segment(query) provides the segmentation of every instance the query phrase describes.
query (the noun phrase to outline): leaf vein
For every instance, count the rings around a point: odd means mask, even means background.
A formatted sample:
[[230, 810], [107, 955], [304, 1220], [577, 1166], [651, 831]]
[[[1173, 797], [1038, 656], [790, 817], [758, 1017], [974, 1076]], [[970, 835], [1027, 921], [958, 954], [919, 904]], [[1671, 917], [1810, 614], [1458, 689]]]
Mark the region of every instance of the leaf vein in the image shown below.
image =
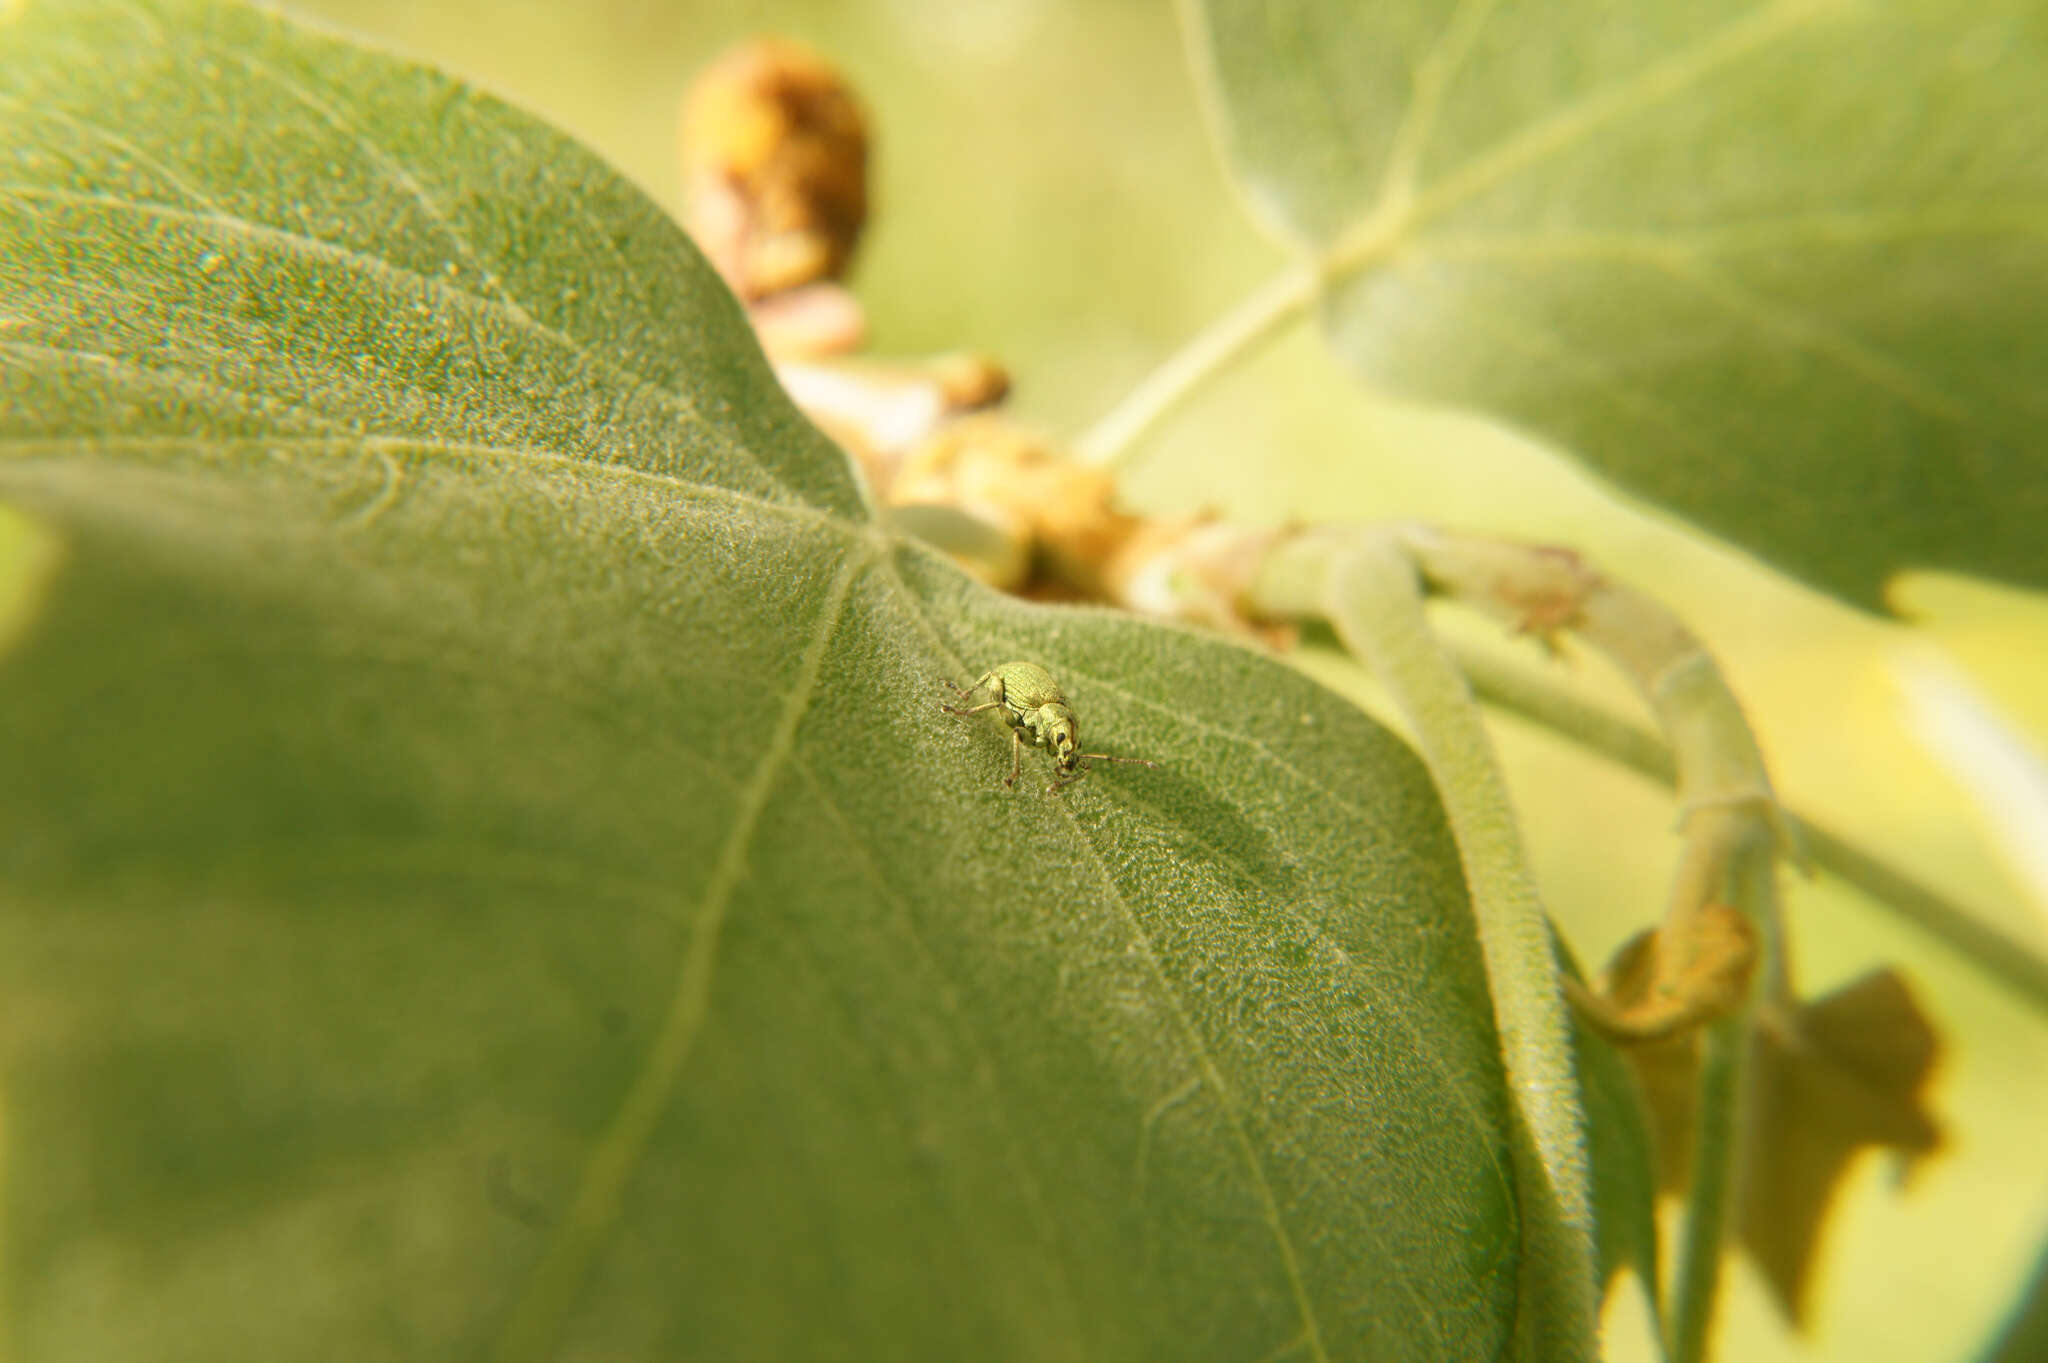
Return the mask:
[[1890, 244], [1958, 237], [2013, 237], [2048, 242], [2048, 201], [1964, 201], [1922, 209], [1897, 210], [1887, 207], [1856, 207], [1828, 213], [1740, 220], [1659, 231], [1563, 231], [1536, 233], [1464, 233], [1436, 235], [1409, 250], [1413, 255], [1442, 260], [1501, 259], [1547, 262], [1627, 260], [1658, 251], [1706, 259], [1745, 252]]
[[770, 500], [714, 484], [700, 483], [630, 465], [529, 448], [444, 441], [416, 437], [366, 434], [360, 435], [217, 438], [198, 436], [81, 437], [65, 439], [0, 437], [0, 450], [15, 459], [74, 456], [99, 450], [232, 451], [263, 452], [273, 450], [406, 453], [415, 451], [497, 462], [548, 465], [649, 486], [687, 499], [722, 502], [763, 514], [809, 524], [847, 539], [873, 543], [872, 529], [804, 504]]
[[1667, 253], [1651, 255], [1644, 263], [1742, 321], [1830, 363], [1894, 397], [1904, 406], [1936, 420], [1964, 427], [1972, 426], [1971, 403], [1923, 379], [1905, 364], [1852, 333], [1770, 299], [1722, 275], [1711, 273]]
[[128, 139], [102, 126], [52, 106], [34, 106], [14, 95], [0, 93], [0, 107], [58, 123], [114, 149], [135, 164], [153, 174], [205, 211], [218, 214], [224, 211], [219, 204], [163, 162]]
[[[1252, 750], [1275, 768], [1311, 791], [1327, 806], [1343, 811], [1361, 826], [1372, 822], [1363, 808], [1337, 791], [1318, 782], [1296, 765], [1272, 751], [1262, 740], [1245, 733], [1214, 725], [1097, 677], [1068, 669], [1072, 674], [1139, 707], [1150, 708], [1185, 726]], [[1359, 977], [1372, 988], [1385, 1007], [1386, 1015], [1409, 1035], [1415, 1052], [1443, 1081], [1444, 1088], [1465, 1111], [1475, 1131], [1486, 1134], [1494, 1126], [1473, 1103], [1448, 1066], [1401, 1007], [1403, 999], [1390, 995], [1370, 973]], [[1343, 956], [1342, 947], [1331, 938], [1329, 932], [1290, 904], [1282, 909], [1316, 939]], [[1497, 1148], [1490, 1142], [1486, 1144], [1490, 1166], [1503, 1192], [1513, 1199], [1514, 1185], [1511, 1170], [1502, 1162]]]
[[934, 994], [953, 1024], [949, 1034], [968, 1043], [975, 1057], [974, 1076], [992, 1114], [1001, 1114], [995, 1125], [1003, 1134], [1003, 1158], [1016, 1177], [1040, 1236], [1054, 1251], [1061, 1283], [1075, 1323], [1085, 1319], [1066, 1247], [1042, 1183], [1022, 1152], [1027, 1143], [1015, 1128], [1011, 1106], [985, 1043], [972, 1023], [959, 994], [916, 921], [908, 901], [889, 885], [841, 806], [807, 762], [800, 757], [791, 760], [844, 835], [861, 874], [895, 910], [937, 984]]
[[1564, 370], [1589, 390], [1602, 394], [1618, 407], [1655, 425], [1676, 443], [1688, 448], [1701, 457], [1700, 467], [1711, 469], [1723, 450], [1700, 432], [1706, 418], [1694, 418], [1626, 383], [1611, 367], [1583, 356], [1559, 338], [1545, 333], [1525, 321], [1518, 325], [1505, 321], [1499, 310], [1469, 309], [1461, 316], [1464, 324], [1514, 350]]
[[220, 404], [238, 412], [266, 417], [299, 419], [311, 425], [341, 432], [346, 424], [305, 405], [204, 379], [180, 370], [158, 368], [95, 351], [23, 341], [0, 341], [0, 354], [11, 356], [25, 367], [37, 367], [45, 370], [82, 369], [103, 371], [117, 381], [139, 388], [159, 387], [180, 398]]
[[1973, 424], [1972, 408], [1989, 404], [1952, 395], [1914, 372], [1911, 366], [1857, 336], [1799, 308], [1773, 300], [1721, 273], [1706, 268], [1682, 240], [1663, 241], [1653, 236], [1578, 237], [1562, 249], [1551, 252], [1541, 241], [1528, 243], [1529, 249], [1477, 247], [1470, 240], [1448, 252], [1431, 242], [1414, 252], [1417, 259], [1463, 258], [1539, 265], [1589, 261], [1648, 269], [1758, 331], [1827, 362], [1897, 399], [1903, 405], [1933, 419], [1965, 428]]
[[1509, 137], [1424, 192], [1416, 204], [1416, 219], [1435, 217], [1523, 171], [1573, 147], [1604, 124], [1643, 113], [1691, 89], [1721, 70], [1767, 47], [1826, 14], [1850, 9], [1846, 0], [1772, 0], [1731, 23], [1692, 48], [1671, 54], [1618, 84], [1599, 90]]
[[1105, 886], [1146, 963], [1148, 971], [1174, 1017], [1177, 1029], [1212, 1093], [1244, 1161], [1279, 1256], [1314, 1360], [1330, 1363], [1320, 1325], [1293, 1240], [1280, 1213], [1277, 1199], [1262, 1159], [1243, 1124], [1221, 1070], [1188, 1013], [1186, 1004], [1166, 973], [1155, 946], [1093, 840], [1076, 823], [1076, 833], [1089, 849]]
[[1379, 196], [1380, 203], [1405, 204], [1413, 198], [1417, 172], [1451, 88], [1496, 7], [1496, 0], [1460, 0], [1459, 6], [1415, 69], [1411, 96], [1392, 141]]
[[797, 494], [751, 451], [716, 424], [705, 419], [690, 395], [656, 385], [631, 371], [600, 359], [571, 337], [497, 301], [349, 247], [232, 214], [205, 213], [173, 205], [141, 202], [113, 195], [72, 191], [44, 185], [0, 184], [0, 197], [84, 204], [186, 222], [239, 236], [325, 264], [338, 264], [385, 281], [402, 281], [451, 302], [458, 302], [504, 318], [518, 328], [579, 359], [586, 367], [636, 393], [646, 393], [673, 410], [677, 416], [715, 434], [722, 449], [756, 470], [765, 482], [795, 498]]
[[455, 249], [471, 265], [511, 315], [530, 326], [540, 325], [514, 298], [495, 271], [489, 269], [467, 234], [460, 230], [418, 178], [401, 161], [368, 136], [347, 115], [301, 83], [243, 51], [211, 45], [195, 38], [197, 44], [271, 83], [352, 142], [396, 188], [413, 200]]
[[715, 861], [691, 928], [667, 1014], [642, 1067], [591, 1154], [560, 1227], [535, 1269], [499, 1340], [494, 1356], [505, 1362], [543, 1358], [559, 1338], [599, 1247], [621, 1216], [625, 1192], [666, 1109], [707, 1017], [721, 936], [733, 896], [746, 873], [747, 854], [771, 794], [794, 755], [798, 731], [815, 698], [824, 661], [858, 577], [873, 564], [872, 556], [845, 559], [834, 577], [798, 665], [796, 678], [765, 748], [741, 790], [732, 822]]

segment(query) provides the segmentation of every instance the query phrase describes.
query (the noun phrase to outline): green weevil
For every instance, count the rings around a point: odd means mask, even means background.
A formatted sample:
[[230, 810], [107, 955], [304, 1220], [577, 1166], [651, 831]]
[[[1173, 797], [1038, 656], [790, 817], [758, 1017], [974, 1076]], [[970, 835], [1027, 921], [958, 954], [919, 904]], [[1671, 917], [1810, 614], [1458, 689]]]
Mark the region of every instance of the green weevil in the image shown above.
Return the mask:
[[1025, 661], [1007, 662], [982, 675], [970, 689], [946, 682], [965, 704], [940, 706], [946, 713], [963, 717], [999, 709], [1013, 736], [1013, 767], [1002, 783], [1012, 787], [1020, 774], [1021, 750], [1026, 742], [1052, 750], [1058, 786], [1078, 773], [1084, 760], [1101, 760], [1157, 767], [1157, 763], [1144, 759], [1081, 752], [1078, 719], [1057, 682], [1043, 666]]

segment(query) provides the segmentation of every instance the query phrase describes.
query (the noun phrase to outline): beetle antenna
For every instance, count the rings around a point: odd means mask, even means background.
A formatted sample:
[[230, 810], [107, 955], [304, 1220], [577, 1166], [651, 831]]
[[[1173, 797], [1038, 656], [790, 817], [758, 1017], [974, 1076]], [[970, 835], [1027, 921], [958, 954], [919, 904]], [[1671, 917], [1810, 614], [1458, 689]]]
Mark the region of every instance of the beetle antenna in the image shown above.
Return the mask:
[[1100, 753], [1085, 753], [1081, 756], [1086, 759], [1099, 760], [1144, 765], [1151, 768], [1155, 768], [1159, 765], [1156, 761], [1131, 757], [1126, 757]]

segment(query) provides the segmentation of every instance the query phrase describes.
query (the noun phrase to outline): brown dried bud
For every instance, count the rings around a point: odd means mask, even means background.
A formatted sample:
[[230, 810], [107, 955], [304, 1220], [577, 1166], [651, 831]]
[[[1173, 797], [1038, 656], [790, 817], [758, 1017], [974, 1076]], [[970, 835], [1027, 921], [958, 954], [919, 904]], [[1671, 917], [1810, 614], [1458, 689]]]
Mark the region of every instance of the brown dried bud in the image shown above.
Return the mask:
[[1029, 595], [1102, 599], [1104, 569], [1140, 522], [1114, 510], [1114, 482], [1106, 473], [1068, 461], [1039, 435], [996, 416], [975, 416], [951, 422], [910, 453], [897, 473], [888, 498], [893, 505], [938, 504], [965, 510], [1030, 548], [1030, 577], [1003, 586]]
[[784, 40], [760, 38], [723, 56], [700, 75], [684, 100], [680, 124], [680, 146], [685, 190], [684, 223], [738, 295], [751, 300], [843, 273], [864, 224], [867, 210], [867, 140], [864, 118], [847, 82], [835, 68], [807, 49]]

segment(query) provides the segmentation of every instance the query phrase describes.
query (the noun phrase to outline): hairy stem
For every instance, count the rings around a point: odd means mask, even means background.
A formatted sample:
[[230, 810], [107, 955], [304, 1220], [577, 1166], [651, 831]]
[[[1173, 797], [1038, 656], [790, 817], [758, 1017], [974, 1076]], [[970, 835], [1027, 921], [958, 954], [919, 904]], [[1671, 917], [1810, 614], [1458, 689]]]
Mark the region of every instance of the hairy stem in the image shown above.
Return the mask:
[[[1427, 624], [1416, 569], [1399, 547], [1383, 537], [1304, 546], [1308, 580], [1320, 580], [1319, 608], [1354, 652], [1373, 666], [1406, 715], [1456, 836], [1475, 913], [1517, 1119], [1513, 1138], [1519, 1198], [1530, 1252], [1524, 1267], [1526, 1299], [1535, 1308], [1523, 1325], [1533, 1356], [1560, 1359], [1592, 1357], [1595, 1284], [1586, 1144], [1578, 1081], [1572, 1067], [1571, 1024], [1558, 986], [1548, 926], [1521, 848], [1517, 826], [1475, 703]], [[1281, 579], [1304, 580], [1283, 564], [1275, 586], [1284, 591]]]
[[[1854, 842], [1803, 816], [1787, 813], [1789, 828], [1816, 868], [1829, 873], [1940, 942], [2041, 1013], [2048, 1014], [2048, 957], [2037, 947], [1972, 914], [1968, 909], [1892, 866]], [[1545, 727], [1666, 786], [1676, 784], [1676, 768], [1670, 748], [1646, 726], [1594, 704], [1533, 669], [1509, 663], [1492, 654], [1453, 645], [1460, 667], [1477, 695], [1488, 704]]]
[[[1706, 1363], [1724, 1251], [1733, 1223], [1750, 1048], [1750, 1014], [1746, 1011], [1710, 1026], [1702, 1035], [1691, 1165], [1692, 1169], [1671, 1297], [1670, 1332], [1666, 1353], [1671, 1363]], [[1742, 841], [1731, 857], [1726, 889], [1728, 899], [1755, 922], [1777, 922], [1779, 917], [1775, 886], [1774, 847], [1753, 821], [1737, 822], [1724, 813], [1714, 817], [1731, 822], [1727, 834]], [[1766, 976], [1777, 973], [1777, 962], [1766, 960]]]
[[1144, 436], [1185, 400], [1208, 385], [1210, 380], [1257, 350], [1306, 313], [1321, 288], [1320, 274], [1312, 262], [1302, 262], [1286, 268], [1193, 337], [1137, 385], [1118, 404], [1078, 437], [1072, 448], [1077, 458], [1088, 465], [1112, 467], [1122, 463]]
[[1672, 1291], [1667, 1356], [1671, 1363], [1702, 1363], [1706, 1360], [1724, 1248], [1729, 1229], [1738, 1130], [1737, 1121], [1748, 1039], [1745, 1019], [1738, 1017], [1715, 1022], [1702, 1036], [1698, 1089], [1699, 1117], [1692, 1132], [1694, 1160]]

